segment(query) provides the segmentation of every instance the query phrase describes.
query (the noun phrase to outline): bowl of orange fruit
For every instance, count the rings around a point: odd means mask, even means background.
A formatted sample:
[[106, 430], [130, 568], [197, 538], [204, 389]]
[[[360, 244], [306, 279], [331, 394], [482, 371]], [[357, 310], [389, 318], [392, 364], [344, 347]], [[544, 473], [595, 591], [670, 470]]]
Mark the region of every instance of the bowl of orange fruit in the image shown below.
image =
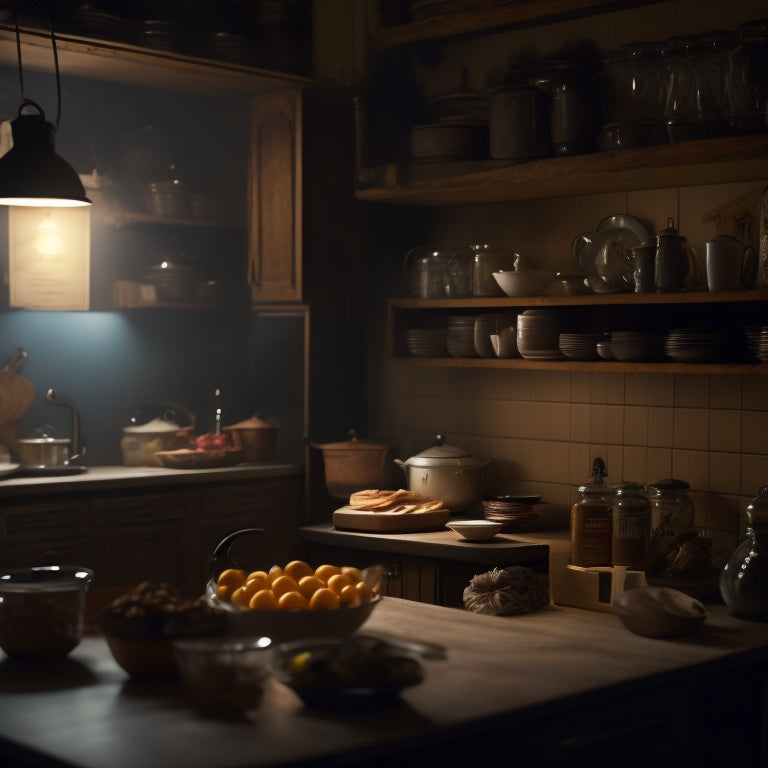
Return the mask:
[[326, 563], [314, 565], [299, 559], [255, 569], [240, 566], [228, 560], [228, 548], [233, 542], [249, 534], [263, 535], [263, 529], [244, 529], [235, 532], [223, 540], [216, 549], [206, 593], [211, 604], [228, 612], [231, 620], [229, 634], [236, 636], [266, 636], [277, 642], [316, 637], [351, 635], [364, 624], [382, 598], [385, 570], [380, 564], [363, 569], [349, 565]]

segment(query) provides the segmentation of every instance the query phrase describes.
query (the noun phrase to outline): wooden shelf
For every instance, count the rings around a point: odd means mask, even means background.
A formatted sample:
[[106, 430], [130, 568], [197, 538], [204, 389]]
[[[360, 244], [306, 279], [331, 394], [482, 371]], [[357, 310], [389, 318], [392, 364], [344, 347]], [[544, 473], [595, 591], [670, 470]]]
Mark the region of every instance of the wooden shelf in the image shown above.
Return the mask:
[[[311, 78], [214, 60], [195, 57], [163, 50], [156, 50], [123, 43], [56, 33], [56, 42], [62, 78], [76, 76], [140, 87], [215, 95], [248, 95], [292, 86], [302, 87], [315, 82]], [[53, 71], [53, 56], [49, 31], [25, 29], [21, 33], [23, 66], [46, 71]], [[18, 67], [15, 28], [3, 23], [0, 27], [0, 65]]]
[[464, 12], [447, 14], [406, 24], [381, 28], [373, 34], [372, 40], [374, 48], [385, 49], [422, 41], [453, 38], [475, 33], [498, 31], [504, 29], [529, 26], [621, 10], [638, 6], [657, 4], [664, 0], [518, 0]]
[[438, 206], [465, 205], [572, 196], [609, 192], [711, 184], [751, 180], [768, 179], [768, 133], [692, 141], [566, 157], [549, 158], [521, 164], [505, 164], [498, 161], [481, 161], [461, 163], [390, 165], [368, 170], [371, 186], [355, 191], [360, 200], [415, 206]]

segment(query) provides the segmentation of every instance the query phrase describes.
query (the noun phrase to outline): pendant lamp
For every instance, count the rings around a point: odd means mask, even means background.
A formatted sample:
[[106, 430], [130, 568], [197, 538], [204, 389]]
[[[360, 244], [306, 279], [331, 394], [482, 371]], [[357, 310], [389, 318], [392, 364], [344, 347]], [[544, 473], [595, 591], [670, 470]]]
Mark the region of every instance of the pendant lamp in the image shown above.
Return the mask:
[[18, 115], [11, 123], [13, 146], [0, 160], [0, 205], [59, 207], [85, 206], [91, 204], [85, 193], [84, 187], [76, 171], [60, 156], [55, 152], [55, 131], [58, 127], [61, 110], [61, 88], [56, 41], [52, 26], [49, 21], [55, 68], [57, 93], [57, 110], [56, 127], [46, 120], [44, 112], [40, 106], [24, 96], [24, 86], [20, 35], [17, 10], [15, 17], [15, 26], [19, 72], [22, 100]]

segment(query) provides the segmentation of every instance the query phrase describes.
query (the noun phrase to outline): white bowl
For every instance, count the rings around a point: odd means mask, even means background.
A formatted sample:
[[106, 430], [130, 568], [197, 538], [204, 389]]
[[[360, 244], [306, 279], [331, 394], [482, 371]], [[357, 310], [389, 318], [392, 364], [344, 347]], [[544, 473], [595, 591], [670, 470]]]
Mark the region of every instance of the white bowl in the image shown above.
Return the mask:
[[492, 538], [501, 531], [503, 527], [503, 523], [482, 519], [469, 520], [450, 522], [445, 525], [452, 530], [461, 538], [468, 540], [486, 540]]
[[543, 293], [549, 286], [552, 280], [552, 274], [543, 270], [522, 270], [518, 271], [503, 271], [493, 272], [493, 277], [506, 295], [512, 297], [531, 296]]

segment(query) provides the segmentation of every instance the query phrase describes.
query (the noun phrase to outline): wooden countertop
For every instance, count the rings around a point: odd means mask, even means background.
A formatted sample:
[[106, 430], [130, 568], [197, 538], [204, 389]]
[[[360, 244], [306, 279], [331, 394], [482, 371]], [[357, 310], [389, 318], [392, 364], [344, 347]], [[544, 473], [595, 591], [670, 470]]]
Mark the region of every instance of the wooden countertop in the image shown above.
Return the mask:
[[[390, 634], [445, 646], [445, 660], [424, 659], [425, 681], [402, 692], [402, 702], [381, 711], [332, 712], [307, 709], [290, 690], [273, 680], [259, 709], [241, 720], [216, 720], [199, 715], [185, 700], [181, 687], [175, 684], [149, 685], [130, 680], [113, 662], [101, 637], [87, 637], [63, 663], [24, 665], [0, 656], [0, 764], [85, 768], [163, 768], [174, 764], [192, 768], [243, 768], [247, 766], [348, 765], [383, 766], [400, 757], [408, 764], [479, 765], [492, 756], [511, 760], [533, 755], [542, 757], [585, 723], [584, 713], [601, 706], [602, 719], [588, 718], [601, 729], [610, 729], [612, 716], [623, 727], [637, 725], [638, 749], [651, 742], [643, 717], [660, 718], [687, 730], [690, 703], [727, 712], [753, 704], [745, 695], [723, 698], [713, 686], [718, 676], [761, 694], [768, 657], [768, 625], [731, 618], [725, 606], [713, 606], [706, 622], [695, 634], [672, 640], [652, 640], [629, 633], [614, 615], [558, 606], [514, 617], [495, 617], [385, 597], [361, 631]], [[740, 719], [734, 742], [740, 749], [760, 728]], [[700, 727], [712, 729], [700, 746], [714, 756], [717, 736], [705, 716]], [[692, 745], [701, 733], [691, 730]]]
[[[502, 565], [512, 563], [518, 564], [546, 560], [549, 554], [549, 544], [529, 535], [519, 537], [512, 534], [501, 534], [488, 541], [472, 542], [460, 539], [451, 530], [440, 530], [405, 533], [373, 533], [349, 531], [336, 529], [331, 522], [301, 527], [300, 534], [304, 541], [374, 551], [465, 562]], [[556, 537], [563, 532], [554, 532]]]
[[285, 477], [303, 477], [303, 467], [297, 465], [273, 463], [245, 463], [232, 467], [192, 470], [177, 470], [158, 467], [100, 466], [89, 467], [81, 474], [26, 475], [22, 476], [8, 475], [0, 478], [0, 498], [9, 498], [22, 496], [70, 493], [94, 490], [172, 486], [216, 482], [224, 482]]

